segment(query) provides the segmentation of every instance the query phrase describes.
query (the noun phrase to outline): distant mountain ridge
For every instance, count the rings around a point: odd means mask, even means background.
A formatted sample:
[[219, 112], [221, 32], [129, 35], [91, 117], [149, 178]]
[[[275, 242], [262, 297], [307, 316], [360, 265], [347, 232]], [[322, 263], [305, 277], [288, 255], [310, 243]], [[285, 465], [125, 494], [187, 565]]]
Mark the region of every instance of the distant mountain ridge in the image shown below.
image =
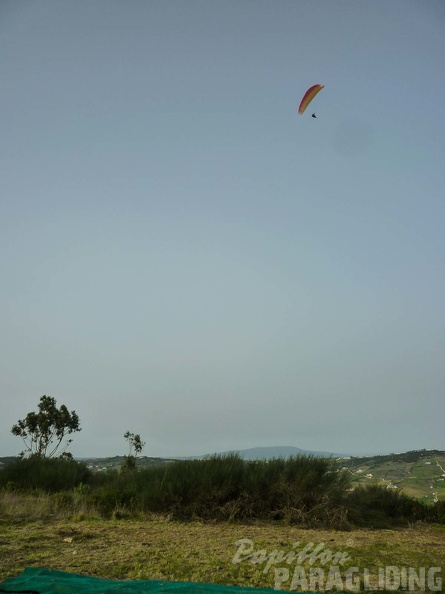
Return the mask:
[[[279, 458], [287, 458], [291, 456], [308, 456], [328, 458], [339, 458], [351, 455], [331, 452], [306, 450], [291, 446], [273, 446], [271, 447], [257, 447], [239, 450], [231, 450], [223, 452], [218, 452], [212, 455], [224, 455], [237, 454], [244, 459], [249, 460], [257, 460]], [[191, 457], [197, 459], [208, 457], [213, 454], [209, 454], [205, 455]]]

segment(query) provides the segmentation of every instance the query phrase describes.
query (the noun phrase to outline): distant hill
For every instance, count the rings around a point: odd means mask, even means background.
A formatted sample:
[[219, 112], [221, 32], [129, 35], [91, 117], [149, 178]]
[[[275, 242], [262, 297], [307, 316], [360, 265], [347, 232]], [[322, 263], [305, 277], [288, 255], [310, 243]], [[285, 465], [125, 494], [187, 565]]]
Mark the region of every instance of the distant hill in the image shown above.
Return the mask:
[[[86, 464], [89, 469], [96, 472], [117, 469], [121, 467], [125, 460], [125, 456], [115, 456], [111, 457], [105, 457], [101, 458], [97, 457], [90, 457], [75, 458], [76, 461]], [[152, 466], [161, 466], [173, 462], [174, 460], [170, 458], [157, 458], [145, 456], [141, 456], [137, 458], [137, 466], [140, 468], [146, 468]], [[8, 464], [20, 460], [20, 457], [0, 457], [0, 470]]]
[[[115, 457], [95, 458], [82, 458], [82, 462], [86, 464], [90, 470], [97, 472], [118, 469], [121, 467], [125, 460], [125, 456], [113, 456]], [[170, 458], [157, 458], [145, 456], [137, 457], [137, 466], [140, 468], [145, 468], [155, 466], [162, 466], [173, 462], [174, 460]]]
[[0, 457], [0, 470], [5, 466], [20, 459], [18, 456], [10, 456], [6, 457]]
[[[239, 450], [233, 450], [216, 453], [220, 455], [238, 454], [243, 458], [247, 460], [257, 460], [279, 458], [287, 458], [293, 456], [303, 455], [307, 456], [335, 458], [347, 456], [345, 454], [341, 454], [330, 452], [306, 450], [291, 446], [274, 446], [270, 447], [257, 447]], [[208, 456], [197, 456], [193, 458], [203, 458]]]
[[418, 498], [430, 503], [445, 500], [445, 451], [424, 449], [411, 451], [403, 453], [363, 457], [352, 457], [339, 460], [339, 466], [350, 472], [353, 480], [353, 485], [368, 484], [376, 484], [384, 486], [389, 489], [398, 489], [410, 496]]

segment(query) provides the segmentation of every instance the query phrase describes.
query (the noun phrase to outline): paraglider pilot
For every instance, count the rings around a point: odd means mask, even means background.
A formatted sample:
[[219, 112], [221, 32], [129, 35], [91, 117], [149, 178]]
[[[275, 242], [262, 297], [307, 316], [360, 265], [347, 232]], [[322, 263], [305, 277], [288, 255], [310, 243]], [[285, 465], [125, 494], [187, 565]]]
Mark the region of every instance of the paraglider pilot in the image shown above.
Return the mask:
[[317, 118], [317, 117], [314, 112], [312, 115], [312, 118]]

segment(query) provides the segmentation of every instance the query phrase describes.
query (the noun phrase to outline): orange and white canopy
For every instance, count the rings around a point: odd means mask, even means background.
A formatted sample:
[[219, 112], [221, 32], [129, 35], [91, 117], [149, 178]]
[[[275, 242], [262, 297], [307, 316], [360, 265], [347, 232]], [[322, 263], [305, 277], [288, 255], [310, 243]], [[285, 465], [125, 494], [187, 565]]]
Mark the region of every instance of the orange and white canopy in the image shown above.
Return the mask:
[[298, 111], [299, 114], [303, 114], [306, 109], [310, 103], [318, 93], [320, 91], [325, 87], [321, 84], [315, 84], [308, 89], [302, 99]]

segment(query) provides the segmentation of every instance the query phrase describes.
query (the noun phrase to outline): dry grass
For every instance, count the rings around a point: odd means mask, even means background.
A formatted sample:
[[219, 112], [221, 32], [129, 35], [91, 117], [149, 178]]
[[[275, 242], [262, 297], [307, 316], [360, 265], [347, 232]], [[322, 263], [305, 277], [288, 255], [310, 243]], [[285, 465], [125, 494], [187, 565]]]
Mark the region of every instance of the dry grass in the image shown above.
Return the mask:
[[[66, 504], [65, 493], [56, 494], [51, 497], [44, 493], [38, 495], [34, 494], [29, 494], [11, 491], [0, 491], [0, 519], [16, 522], [43, 520], [67, 519], [67, 508]], [[94, 508], [86, 503], [85, 499], [80, 496], [74, 496], [69, 501], [70, 512], [69, 517], [80, 518], [99, 519], [100, 515]]]
[[[197, 522], [181, 523], [155, 516], [138, 519], [83, 519], [81, 514], [75, 519], [67, 520], [58, 515], [46, 516], [36, 503], [37, 518], [20, 517], [17, 508], [15, 517], [0, 516], [0, 579], [20, 574], [26, 566], [44, 567], [112, 579], [155, 579], [182, 581], [191, 581], [274, 588], [274, 568], [264, 574], [265, 563], [255, 564], [248, 560], [238, 563], [232, 563], [237, 548], [236, 541], [247, 538], [253, 541], [255, 550], [264, 549], [268, 554], [276, 549], [290, 552], [294, 543], [300, 543], [298, 550], [311, 541], [315, 546], [324, 543], [324, 550], [347, 553], [350, 560], [342, 567], [342, 572], [350, 566], [369, 569], [376, 581], [378, 568], [390, 565], [401, 567], [422, 567], [443, 566], [445, 559], [445, 532], [443, 527], [422, 525], [404, 530], [352, 531], [303, 530], [295, 527], [268, 523], [246, 525], [222, 523], [207, 523]], [[293, 573], [295, 563], [289, 567]], [[289, 590], [290, 583], [282, 588]]]

